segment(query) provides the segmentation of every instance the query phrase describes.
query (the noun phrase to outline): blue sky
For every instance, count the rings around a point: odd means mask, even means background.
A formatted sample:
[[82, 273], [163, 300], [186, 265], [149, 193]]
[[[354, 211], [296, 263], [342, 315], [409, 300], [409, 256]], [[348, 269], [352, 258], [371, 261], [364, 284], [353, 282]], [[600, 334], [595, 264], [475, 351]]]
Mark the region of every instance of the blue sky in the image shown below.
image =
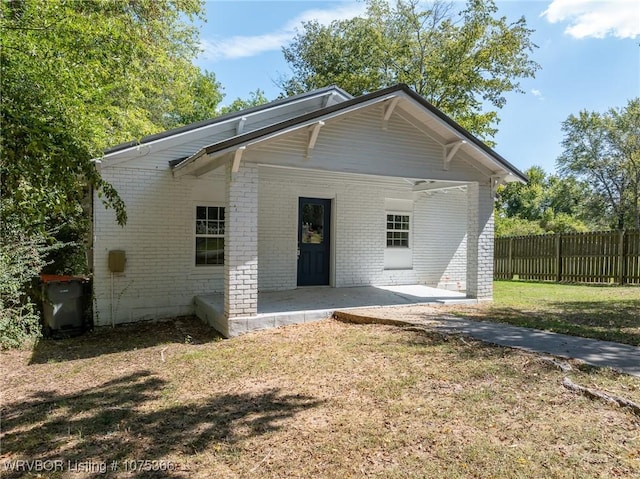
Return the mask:
[[[540, 165], [548, 172], [554, 172], [556, 159], [561, 152], [561, 121], [581, 110], [605, 111], [611, 107], [624, 107], [629, 99], [640, 96], [640, 1], [634, 0], [541, 0], [537, 1], [497, 0], [498, 12], [512, 20], [524, 15], [530, 28], [534, 29], [533, 40], [539, 47], [532, 56], [542, 67], [534, 79], [523, 80], [521, 84], [524, 94], [509, 94], [507, 104], [499, 113], [500, 120], [496, 151], [523, 171], [533, 165]], [[281, 91], [276, 84], [278, 79], [291, 73], [280, 49], [290, 41], [303, 20], [318, 19], [322, 24], [338, 18], [350, 18], [362, 12], [365, 6], [360, 2], [346, 1], [295, 0], [281, 1], [230, 1], [210, 0], [206, 3], [207, 21], [202, 27], [201, 34], [203, 52], [197, 61], [198, 65], [215, 73], [226, 93], [225, 102], [229, 103], [238, 97], [245, 98], [259, 87], [270, 100], [276, 98]], [[454, 2], [454, 7], [464, 8], [464, 2]]]

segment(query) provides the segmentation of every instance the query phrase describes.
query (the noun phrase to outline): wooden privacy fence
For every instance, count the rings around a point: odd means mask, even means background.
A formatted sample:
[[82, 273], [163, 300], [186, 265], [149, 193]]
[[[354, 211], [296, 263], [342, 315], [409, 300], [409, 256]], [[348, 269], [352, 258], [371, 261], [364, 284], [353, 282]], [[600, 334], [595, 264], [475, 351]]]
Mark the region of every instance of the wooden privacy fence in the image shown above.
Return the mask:
[[640, 284], [640, 231], [607, 231], [609, 232], [569, 233], [496, 238], [494, 254], [494, 279], [513, 279], [562, 282]]

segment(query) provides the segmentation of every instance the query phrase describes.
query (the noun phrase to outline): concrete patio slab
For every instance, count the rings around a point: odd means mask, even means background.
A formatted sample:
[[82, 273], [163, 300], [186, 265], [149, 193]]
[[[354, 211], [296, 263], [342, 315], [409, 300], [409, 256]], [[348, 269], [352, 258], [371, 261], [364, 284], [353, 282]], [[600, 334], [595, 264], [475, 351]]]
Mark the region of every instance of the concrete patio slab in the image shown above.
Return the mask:
[[307, 287], [284, 291], [262, 292], [258, 293], [258, 315], [250, 317], [234, 318], [227, 322], [224, 318], [223, 294], [200, 295], [195, 297], [196, 315], [228, 338], [251, 330], [265, 329], [277, 326], [315, 321], [329, 317], [337, 310], [347, 310], [361, 308], [426, 304], [443, 304], [449, 302], [477, 303], [475, 299], [467, 299], [464, 293], [419, 285], [405, 285], [401, 286], [372, 286], [343, 288], [321, 287]]

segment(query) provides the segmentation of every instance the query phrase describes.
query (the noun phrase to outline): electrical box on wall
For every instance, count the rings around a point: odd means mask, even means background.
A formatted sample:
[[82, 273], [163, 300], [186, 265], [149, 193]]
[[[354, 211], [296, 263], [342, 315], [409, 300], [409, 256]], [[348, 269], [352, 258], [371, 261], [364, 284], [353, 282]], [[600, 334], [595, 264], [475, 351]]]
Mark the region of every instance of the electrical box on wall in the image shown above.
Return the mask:
[[124, 272], [126, 260], [126, 256], [125, 251], [121, 250], [110, 250], [108, 257], [108, 264], [110, 272], [117, 273]]

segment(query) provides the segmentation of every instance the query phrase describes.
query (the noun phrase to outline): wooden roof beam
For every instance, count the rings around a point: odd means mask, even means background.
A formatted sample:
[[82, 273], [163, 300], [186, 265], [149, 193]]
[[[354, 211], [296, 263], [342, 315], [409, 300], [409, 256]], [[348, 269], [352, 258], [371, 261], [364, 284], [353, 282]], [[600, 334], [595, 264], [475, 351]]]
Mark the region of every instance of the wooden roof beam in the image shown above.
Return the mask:
[[394, 110], [400, 101], [400, 97], [396, 96], [389, 101], [389, 103], [384, 110], [383, 118], [382, 123], [382, 129], [387, 131], [388, 127], [388, 122]]
[[240, 164], [242, 157], [243, 154], [246, 149], [246, 146], [241, 146], [235, 151], [233, 160], [232, 169], [232, 173], [237, 173], [239, 170]]
[[466, 140], [460, 140], [444, 145], [444, 155], [443, 170], [449, 170], [450, 162], [461, 146], [467, 143]]
[[338, 96], [338, 93], [334, 91], [326, 95], [323, 100], [322, 107], [324, 108], [328, 107], [334, 98]]
[[242, 116], [239, 120], [236, 126], [236, 135], [238, 135], [242, 134], [244, 130], [244, 126], [247, 120], [247, 118], [246, 116]]
[[318, 138], [321, 127], [325, 125], [325, 122], [319, 121], [311, 126], [310, 129], [308, 142], [305, 157], [306, 159], [310, 158], [311, 153], [314, 148]]

